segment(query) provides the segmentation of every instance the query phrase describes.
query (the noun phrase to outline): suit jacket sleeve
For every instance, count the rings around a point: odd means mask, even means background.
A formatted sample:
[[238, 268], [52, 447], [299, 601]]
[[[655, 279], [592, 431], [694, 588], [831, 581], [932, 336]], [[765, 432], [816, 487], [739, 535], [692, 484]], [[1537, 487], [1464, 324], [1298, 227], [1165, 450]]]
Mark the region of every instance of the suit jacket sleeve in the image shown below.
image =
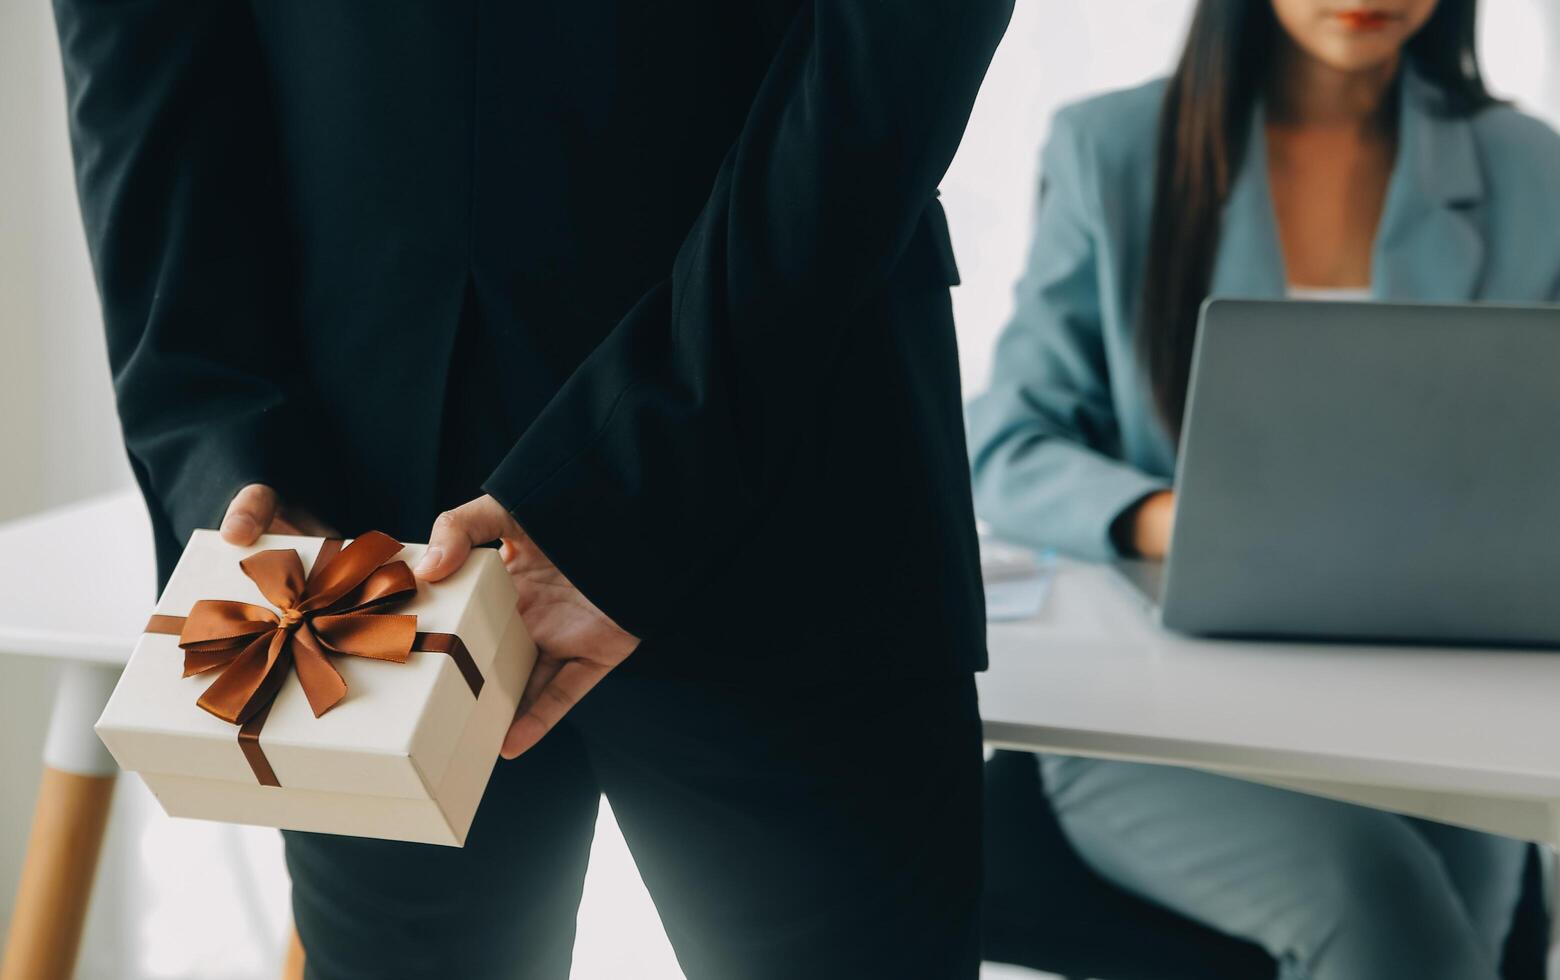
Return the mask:
[[884, 288], [955, 152], [984, 74], [1011, 13], [1011, 0], [817, 0], [802, 7], [769, 67], [742, 128], [667, 278], [646, 294], [566, 383], [485, 484], [575, 585], [627, 630], [648, 636], [680, 616], [679, 607], [713, 577], [783, 490], [799, 445], [826, 424], [818, 408], [854, 309]]
[[1111, 395], [1110, 369], [1102, 336], [1100, 268], [1093, 230], [1088, 146], [1065, 111], [1057, 116], [1040, 165], [1043, 178], [1029, 262], [1018, 287], [1016, 312], [998, 343], [990, 388], [970, 404], [967, 412], [976, 510], [1002, 537], [1036, 547], [1053, 547], [1094, 560], [1115, 554], [1109, 527], [1125, 509], [1167, 483], [1120, 460], [1120, 431]]
[[271, 121], [264, 101], [262, 69], [246, 4], [222, 0], [55, 0], [55, 13], [65, 71], [78, 192], [102, 305], [118, 409], [129, 456], [156, 516], [165, 519], [180, 542], [196, 527], [215, 525], [235, 491], [249, 482], [269, 482], [296, 499], [305, 492], [280, 463], [284, 439], [300, 435], [285, 381], [291, 327], [279, 259], [284, 254]]

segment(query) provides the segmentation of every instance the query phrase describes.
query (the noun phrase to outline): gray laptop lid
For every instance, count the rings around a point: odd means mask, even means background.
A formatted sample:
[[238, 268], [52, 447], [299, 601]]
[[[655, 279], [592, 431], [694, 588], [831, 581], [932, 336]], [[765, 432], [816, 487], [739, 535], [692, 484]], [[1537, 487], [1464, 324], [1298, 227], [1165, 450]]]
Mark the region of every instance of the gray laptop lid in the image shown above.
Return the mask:
[[1560, 308], [1214, 301], [1204, 308], [1179, 459], [1177, 515], [1162, 599], [1162, 622], [1192, 633], [1548, 645], [1560, 643]]

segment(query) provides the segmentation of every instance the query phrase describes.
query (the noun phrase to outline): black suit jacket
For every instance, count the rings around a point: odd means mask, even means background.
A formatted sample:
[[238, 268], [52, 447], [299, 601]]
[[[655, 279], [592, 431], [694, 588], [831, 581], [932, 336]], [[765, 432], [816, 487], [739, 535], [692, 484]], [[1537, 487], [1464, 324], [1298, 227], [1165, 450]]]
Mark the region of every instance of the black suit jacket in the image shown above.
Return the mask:
[[649, 648], [636, 658], [695, 664], [714, 648], [752, 666], [803, 655], [838, 669], [955, 672], [984, 665], [984, 626], [948, 287], [957, 280], [936, 192], [1011, 10], [1011, 0], [562, 0], [363, 3], [329, 0], [56, 0], [82, 209], [99, 284], [125, 441], [157, 526], [163, 575], [193, 527], [213, 525], [242, 484], [265, 481], [350, 534], [372, 527], [418, 541], [451, 495], [440, 474], [474, 472], [578, 587]]

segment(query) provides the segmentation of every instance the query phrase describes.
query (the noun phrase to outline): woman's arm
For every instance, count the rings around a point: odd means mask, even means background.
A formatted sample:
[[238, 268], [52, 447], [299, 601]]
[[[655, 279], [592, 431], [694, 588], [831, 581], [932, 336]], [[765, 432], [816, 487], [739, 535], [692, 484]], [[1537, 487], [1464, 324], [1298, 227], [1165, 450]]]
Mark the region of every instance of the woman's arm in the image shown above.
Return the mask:
[[1042, 184], [1029, 263], [1018, 287], [1018, 306], [997, 347], [991, 387], [967, 409], [977, 512], [1005, 538], [1038, 547], [1055, 547], [1083, 558], [1104, 559], [1118, 554], [1112, 527], [1128, 510], [1166, 487], [1166, 483], [1119, 460], [1119, 427], [1110, 396], [1110, 376], [1102, 335], [1098, 258], [1091, 217], [1088, 147], [1066, 111], [1057, 116], [1042, 159]]

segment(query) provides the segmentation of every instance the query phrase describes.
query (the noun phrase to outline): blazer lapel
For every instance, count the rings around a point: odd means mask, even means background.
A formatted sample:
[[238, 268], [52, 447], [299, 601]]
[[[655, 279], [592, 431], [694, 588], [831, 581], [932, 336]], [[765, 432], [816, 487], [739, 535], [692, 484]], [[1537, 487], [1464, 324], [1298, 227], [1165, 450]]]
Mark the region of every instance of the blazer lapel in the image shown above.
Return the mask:
[[1221, 238], [1211, 283], [1211, 294], [1220, 297], [1250, 299], [1279, 299], [1286, 294], [1285, 270], [1269, 186], [1263, 109], [1259, 103], [1253, 114], [1244, 157], [1225, 205]]
[[1459, 302], [1473, 299], [1482, 275], [1485, 250], [1483, 231], [1477, 219], [1484, 189], [1471, 123], [1466, 118], [1447, 115], [1439, 108], [1440, 93], [1410, 68], [1403, 71], [1397, 159], [1373, 256], [1373, 291], [1377, 298], [1404, 301]]

